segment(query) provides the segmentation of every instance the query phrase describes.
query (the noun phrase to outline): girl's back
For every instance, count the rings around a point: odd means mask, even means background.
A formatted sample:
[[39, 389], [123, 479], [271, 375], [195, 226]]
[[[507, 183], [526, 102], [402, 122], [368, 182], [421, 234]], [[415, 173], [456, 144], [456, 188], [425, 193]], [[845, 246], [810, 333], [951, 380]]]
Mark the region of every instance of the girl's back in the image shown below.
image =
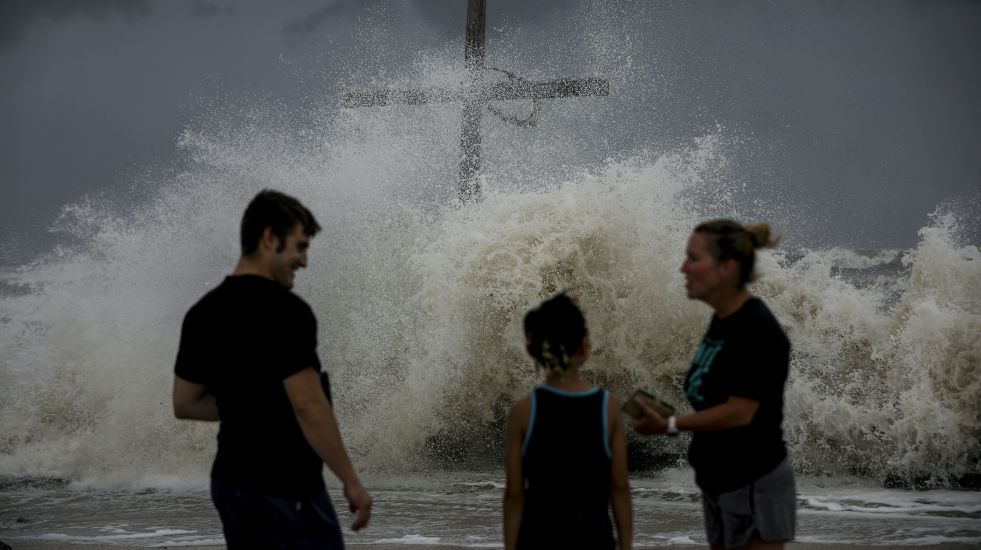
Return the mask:
[[567, 391], [542, 384], [531, 393], [531, 413], [522, 449], [522, 467], [526, 496], [518, 539], [518, 548], [580, 548], [601, 549], [614, 547], [613, 530], [609, 515], [611, 452], [609, 430], [609, 392], [598, 387], [582, 391]]
[[505, 550], [571, 549], [612, 550], [615, 546], [609, 512], [611, 505], [617, 528], [620, 550], [630, 550], [632, 543], [632, 513], [626, 464], [626, 448], [622, 417], [615, 399], [604, 389], [592, 386], [580, 377], [579, 370], [590, 354], [590, 343], [584, 317], [576, 304], [562, 292], [527, 313], [524, 320], [526, 350], [544, 372], [546, 382], [510, 408], [506, 432], [506, 478], [503, 514]]

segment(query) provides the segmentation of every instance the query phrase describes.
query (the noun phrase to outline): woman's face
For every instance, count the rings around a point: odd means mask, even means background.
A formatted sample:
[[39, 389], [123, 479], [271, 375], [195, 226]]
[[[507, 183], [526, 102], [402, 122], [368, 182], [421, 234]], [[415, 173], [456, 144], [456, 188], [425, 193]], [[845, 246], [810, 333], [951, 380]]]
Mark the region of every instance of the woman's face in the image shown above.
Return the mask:
[[726, 284], [729, 274], [728, 264], [732, 261], [719, 262], [714, 258], [709, 247], [709, 239], [706, 235], [699, 233], [693, 233], [689, 238], [686, 248], [686, 258], [681, 267], [681, 272], [685, 274], [687, 295], [689, 299], [696, 299], [705, 301]]

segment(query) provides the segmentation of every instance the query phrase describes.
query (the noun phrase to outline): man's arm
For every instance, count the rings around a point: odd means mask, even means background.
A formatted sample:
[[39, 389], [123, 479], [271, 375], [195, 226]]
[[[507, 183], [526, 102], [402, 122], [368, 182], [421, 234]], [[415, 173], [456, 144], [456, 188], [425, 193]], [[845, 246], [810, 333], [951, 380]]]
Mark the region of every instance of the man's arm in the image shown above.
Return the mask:
[[185, 419], [209, 421], [218, 421], [220, 417], [214, 396], [210, 395], [204, 385], [190, 382], [175, 375], [172, 396], [173, 408], [175, 417], [179, 419]]
[[351, 530], [356, 531], [367, 525], [371, 512], [372, 500], [361, 484], [345, 449], [332, 407], [328, 401], [321, 386], [319, 373], [314, 368], [305, 368], [283, 380], [284, 387], [304, 436], [312, 448], [344, 485], [344, 493], [352, 512], [356, 514]]

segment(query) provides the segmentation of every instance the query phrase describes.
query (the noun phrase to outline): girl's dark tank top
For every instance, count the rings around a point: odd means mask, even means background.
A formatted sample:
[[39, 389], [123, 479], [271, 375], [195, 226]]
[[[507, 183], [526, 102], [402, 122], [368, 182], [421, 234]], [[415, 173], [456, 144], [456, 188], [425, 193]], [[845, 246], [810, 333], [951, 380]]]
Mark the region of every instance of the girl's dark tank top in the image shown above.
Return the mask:
[[598, 387], [582, 392], [568, 392], [544, 385], [533, 390], [531, 416], [522, 449], [525, 499], [518, 543], [518, 549], [565, 548], [601, 549], [614, 548], [613, 530], [609, 512], [610, 498], [611, 449], [609, 443], [607, 405], [609, 393]]

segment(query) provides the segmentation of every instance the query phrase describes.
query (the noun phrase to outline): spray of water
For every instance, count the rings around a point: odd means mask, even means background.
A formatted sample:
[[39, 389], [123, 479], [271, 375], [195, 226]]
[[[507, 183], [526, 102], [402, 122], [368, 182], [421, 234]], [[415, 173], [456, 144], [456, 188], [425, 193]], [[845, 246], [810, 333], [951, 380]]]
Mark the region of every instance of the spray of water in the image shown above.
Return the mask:
[[[264, 102], [229, 99], [183, 133], [177, 176], [146, 175], [140, 195], [68, 205], [54, 230], [71, 234], [73, 243], [3, 272], [0, 318], [0, 475], [48, 476], [129, 486], [189, 484], [208, 475], [216, 426], [173, 420], [169, 407], [172, 370], [182, 315], [194, 301], [223, 278], [237, 259], [237, 226], [243, 205], [261, 188], [277, 188], [297, 196], [312, 208], [326, 230], [313, 241], [310, 269], [298, 276], [296, 289], [320, 317], [320, 356], [333, 377], [342, 428], [360, 467], [379, 471], [452, 466], [457, 458], [477, 455], [480, 467], [500, 467], [500, 428], [505, 408], [539, 380], [523, 350], [520, 322], [526, 310], [559, 289], [574, 289], [585, 310], [595, 348], [586, 375], [622, 395], [642, 385], [681, 405], [680, 381], [710, 315], [708, 307], [685, 299], [678, 267], [690, 227], [706, 217], [760, 210], [758, 201], [725, 184], [730, 138], [723, 129], [685, 147], [576, 164], [595, 99], [568, 100], [552, 113], [559, 122], [533, 130], [490, 127], [488, 142], [513, 144], [487, 153], [482, 182], [486, 198], [475, 206], [454, 203], [460, 113], [455, 105], [337, 112], [334, 106], [313, 106], [301, 116]], [[786, 326], [794, 351], [784, 428], [797, 466], [807, 472], [943, 482], [981, 470], [981, 260], [977, 247], [958, 239], [959, 218], [938, 213], [913, 250], [864, 253], [848, 250], [779, 250], [761, 258], [761, 278], [754, 288]], [[772, 213], [772, 224], [803, 217], [791, 205]], [[659, 442], [656, 452], [682, 456], [684, 441]], [[431, 69], [437, 83], [460, 68]]]

